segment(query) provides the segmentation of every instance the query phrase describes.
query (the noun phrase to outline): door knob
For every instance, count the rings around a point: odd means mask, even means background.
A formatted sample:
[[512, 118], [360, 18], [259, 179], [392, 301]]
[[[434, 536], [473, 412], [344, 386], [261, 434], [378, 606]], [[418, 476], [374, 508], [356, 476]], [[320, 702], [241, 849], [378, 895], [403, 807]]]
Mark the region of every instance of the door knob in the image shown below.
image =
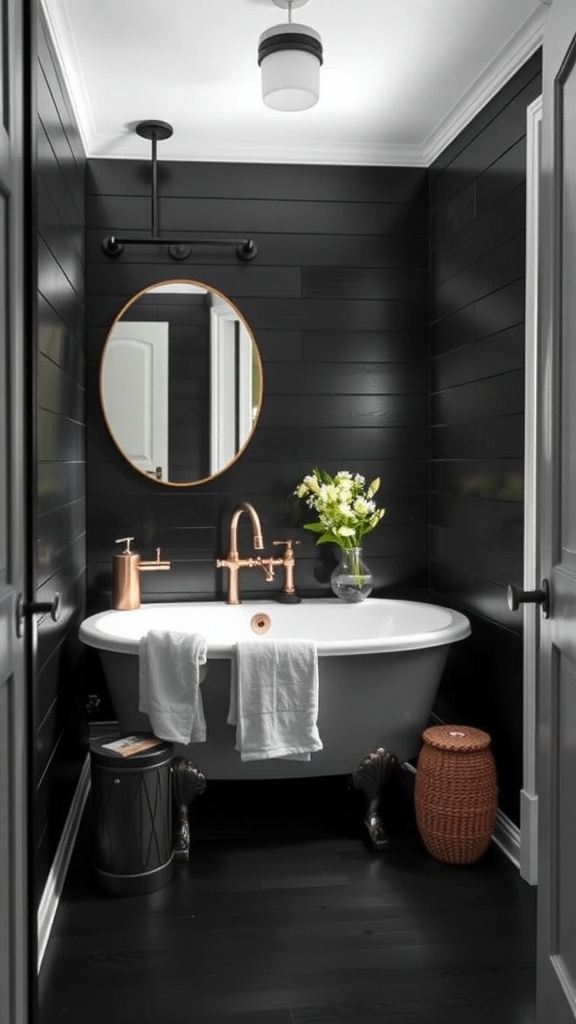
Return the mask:
[[60, 616], [61, 608], [61, 603], [60, 592], [56, 592], [53, 597], [52, 601], [40, 602], [34, 602], [24, 603], [21, 593], [18, 597], [16, 611], [16, 629], [18, 638], [23, 635], [24, 619], [34, 615], [48, 613], [54, 622], [57, 622]]
[[541, 588], [539, 589], [525, 591], [513, 585], [509, 585], [507, 589], [507, 598], [509, 607], [511, 611], [517, 611], [522, 603], [534, 603], [540, 605], [543, 617], [548, 618], [550, 610], [550, 593], [548, 580], [544, 579], [541, 584]]

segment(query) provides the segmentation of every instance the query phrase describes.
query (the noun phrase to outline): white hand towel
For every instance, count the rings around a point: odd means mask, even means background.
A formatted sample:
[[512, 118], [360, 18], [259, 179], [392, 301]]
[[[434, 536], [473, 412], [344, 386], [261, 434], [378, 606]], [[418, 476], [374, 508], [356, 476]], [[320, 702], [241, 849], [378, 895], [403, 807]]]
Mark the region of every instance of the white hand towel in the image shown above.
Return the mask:
[[316, 647], [314, 641], [280, 641], [260, 640], [237, 643], [233, 657], [228, 724], [236, 725], [236, 747], [243, 762], [271, 758], [285, 758], [297, 760], [310, 760], [310, 754], [323, 748], [317, 726], [318, 704], [318, 663]]
[[206, 726], [200, 689], [201, 666], [206, 663], [206, 639], [199, 634], [150, 630], [139, 642], [139, 710], [148, 715], [154, 733], [158, 738], [178, 743], [201, 742], [206, 741]]

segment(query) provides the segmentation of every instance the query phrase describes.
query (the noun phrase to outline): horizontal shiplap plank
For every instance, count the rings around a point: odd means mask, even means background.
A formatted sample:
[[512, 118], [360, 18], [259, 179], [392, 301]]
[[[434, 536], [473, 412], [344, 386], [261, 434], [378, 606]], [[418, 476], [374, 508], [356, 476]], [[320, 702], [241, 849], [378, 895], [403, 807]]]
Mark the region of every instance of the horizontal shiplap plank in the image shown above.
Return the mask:
[[[283, 199], [308, 202], [313, 211], [314, 203], [327, 201], [388, 202], [427, 206], [427, 174], [424, 168], [404, 167], [362, 167], [332, 166], [327, 173], [324, 167], [309, 164], [297, 165], [236, 163], [228, 164], [167, 161], [161, 159], [159, 187], [163, 196], [178, 196], [197, 195], [204, 198], [265, 201]], [[150, 191], [149, 161], [92, 159], [88, 162], [87, 195], [148, 196]]]
[[524, 372], [522, 368], [508, 373], [484, 378], [447, 389], [432, 396], [431, 407], [431, 422], [433, 426], [483, 418], [496, 418], [516, 414], [522, 415], [524, 411]]
[[341, 299], [362, 297], [368, 299], [377, 298], [425, 302], [427, 297], [428, 275], [427, 270], [392, 269], [352, 268], [320, 268], [305, 268], [302, 273], [302, 294], [304, 298], [328, 298]]
[[483, 253], [469, 266], [451, 276], [444, 282], [436, 285], [431, 314], [432, 320], [439, 320], [459, 309], [464, 309], [512, 283], [524, 280], [525, 266], [525, 233], [522, 228], [515, 236], [499, 245], [495, 241], [490, 252]]
[[[162, 197], [159, 203], [158, 230], [160, 234], [178, 233], [184, 230], [195, 232], [221, 232], [242, 237], [253, 236], [260, 232], [314, 233], [344, 235], [348, 234], [385, 235], [403, 232], [410, 234], [424, 233], [427, 225], [427, 209], [394, 202], [327, 202], [319, 200], [312, 204], [304, 201], [270, 200], [204, 199], [192, 195], [175, 198]], [[150, 200], [144, 196], [101, 196], [88, 196], [86, 206], [87, 226], [91, 229], [98, 227], [120, 236], [137, 229], [150, 231]]]
[[38, 422], [37, 437], [37, 457], [39, 462], [83, 462], [85, 449], [84, 422], [77, 420], [73, 420], [47, 410], [39, 409], [37, 418]]
[[516, 543], [509, 544], [505, 541], [499, 539], [488, 544], [485, 539], [472, 536], [467, 532], [460, 533], [439, 527], [432, 527], [430, 533], [430, 557], [435, 562], [448, 565], [456, 564], [462, 572], [504, 587], [512, 580], [517, 579], [522, 567], [522, 546]]
[[78, 382], [83, 384], [85, 355], [83, 336], [74, 335], [70, 329], [60, 318], [55, 310], [40, 293], [37, 297], [37, 331], [39, 352], [53, 363], [58, 366], [69, 376]]
[[487, 339], [507, 329], [524, 323], [525, 315], [525, 281], [523, 277], [494, 291], [467, 307], [459, 307], [431, 325], [431, 349], [432, 357], [459, 347], [468, 345], [481, 339]]
[[[524, 187], [519, 187], [512, 194], [492, 208], [484, 217], [475, 216], [460, 230], [447, 232], [444, 238], [440, 235], [436, 236], [436, 243], [431, 255], [430, 271], [432, 288], [441, 290], [444, 285], [457, 275], [467, 270], [471, 277], [479, 276], [479, 261], [488, 259], [502, 246], [518, 235], [525, 239], [525, 209], [526, 199]], [[523, 272], [525, 252], [522, 251], [521, 271]]]
[[77, 277], [74, 282], [69, 279], [42, 236], [38, 236], [37, 242], [38, 262], [38, 291], [41, 296], [52, 308], [55, 313], [71, 334], [78, 338], [83, 336], [85, 317], [82, 291], [75, 290], [83, 287], [83, 280], [81, 276]]
[[491, 417], [487, 416], [471, 420], [459, 421], [446, 425], [434, 426], [431, 431], [431, 458], [436, 459], [462, 459], [468, 457], [476, 459], [505, 458], [522, 458], [524, 451], [524, 418], [522, 414]]
[[523, 457], [519, 456], [511, 458], [497, 456], [493, 458], [477, 458], [472, 455], [458, 459], [434, 459], [431, 465], [431, 487], [433, 491], [459, 495], [509, 501], [522, 502], [524, 478], [523, 473]]
[[48, 358], [40, 353], [38, 360], [37, 397], [39, 408], [63, 416], [80, 423], [84, 422], [84, 387], [76, 381]]
[[305, 395], [311, 394], [368, 395], [428, 394], [428, 371], [425, 363], [414, 364], [406, 363], [387, 364], [366, 362], [358, 363], [314, 363], [307, 360], [304, 374], [301, 365], [292, 363], [284, 364], [279, 361], [266, 369], [266, 395], [286, 394]]
[[[108, 321], [116, 315], [130, 298], [145, 289], [169, 279], [177, 279], [182, 276], [181, 269], [159, 272], [156, 265], [134, 263], [122, 268], [121, 274], [117, 263], [109, 262], [90, 267], [90, 284], [89, 323], [99, 316], [97, 322]], [[271, 295], [281, 297], [298, 297], [302, 294], [301, 275], [299, 267], [271, 267], [261, 266], [256, 263], [247, 266], [239, 263], [228, 266], [215, 267], [207, 274], [209, 286], [223, 292], [231, 298], [247, 295]], [[146, 301], [151, 299], [148, 293]]]
[[427, 395], [385, 395], [340, 395], [316, 395], [305, 398], [301, 396], [297, 406], [291, 396], [277, 395], [269, 401], [265, 399], [262, 414], [263, 425], [274, 426], [284, 425], [285, 430], [297, 426], [313, 429], [321, 427], [400, 427], [427, 424], [428, 404]]
[[523, 541], [523, 509], [521, 503], [510, 501], [498, 501], [478, 496], [468, 496], [443, 493], [431, 493], [430, 520], [432, 525], [473, 537], [487, 543], [494, 541], [522, 547]]
[[525, 336], [524, 323], [507, 328], [490, 337], [447, 352], [440, 355], [431, 361], [431, 389], [433, 393], [452, 387], [516, 370], [523, 370], [525, 359]]

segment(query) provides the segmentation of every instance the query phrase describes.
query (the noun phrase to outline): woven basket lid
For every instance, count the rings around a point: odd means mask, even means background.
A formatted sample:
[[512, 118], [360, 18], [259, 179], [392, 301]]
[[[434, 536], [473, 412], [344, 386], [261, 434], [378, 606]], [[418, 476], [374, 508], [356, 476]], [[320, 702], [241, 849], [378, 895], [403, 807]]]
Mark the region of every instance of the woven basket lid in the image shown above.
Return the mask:
[[442, 725], [427, 728], [422, 734], [422, 738], [425, 743], [438, 749], [469, 752], [483, 749], [489, 746], [491, 741], [489, 734], [479, 729], [468, 726], [456, 725]]

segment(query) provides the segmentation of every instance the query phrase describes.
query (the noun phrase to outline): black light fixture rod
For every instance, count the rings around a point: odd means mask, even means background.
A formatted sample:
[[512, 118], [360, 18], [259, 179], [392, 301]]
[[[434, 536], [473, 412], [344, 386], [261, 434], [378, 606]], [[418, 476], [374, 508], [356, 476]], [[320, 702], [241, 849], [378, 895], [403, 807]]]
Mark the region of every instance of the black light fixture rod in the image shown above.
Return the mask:
[[190, 254], [192, 245], [235, 246], [237, 257], [245, 262], [254, 259], [258, 253], [258, 249], [253, 239], [207, 238], [192, 238], [184, 239], [160, 237], [158, 233], [157, 187], [158, 183], [157, 162], [157, 142], [170, 138], [174, 132], [172, 126], [165, 121], [149, 120], [138, 123], [135, 130], [139, 136], [151, 142], [152, 171], [151, 184], [151, 237], [121, 237], [110, 235], [103, 239], [102, 249], [105, 254], [113, 258], [119, 256], [126, 245], [166, 245], [172, 258], [179, 261], [187, 258]]
[[142, 138], [149, 140], [151, 144], [152, 182], [151, 183], [151, 234], [154, 238], [157, 233], [157, 140], [163, 141], [169, 138], [173, 135], [173, 127], [167, 122], [156, 120], [148, 120], [136, 124], [136, 133]]
[[242, 260], [249, 260], [255, 258], [258, 253], [258, 247], [252, 238], [196, 238], [146, 237], [130, 237], [111, 235], [104, 238], [102, 245], [103, 252], [107, 255], [112, 257], [120, 255], [125, 245], [166, 245], [170, 247], [213, 246], [235, 246], [237, 254]]
[[151, 198], [151, 232], [153, 238], [157, 233], [157, 143], [156, 136], [153, 136], [151, 143], [152, 171]]

